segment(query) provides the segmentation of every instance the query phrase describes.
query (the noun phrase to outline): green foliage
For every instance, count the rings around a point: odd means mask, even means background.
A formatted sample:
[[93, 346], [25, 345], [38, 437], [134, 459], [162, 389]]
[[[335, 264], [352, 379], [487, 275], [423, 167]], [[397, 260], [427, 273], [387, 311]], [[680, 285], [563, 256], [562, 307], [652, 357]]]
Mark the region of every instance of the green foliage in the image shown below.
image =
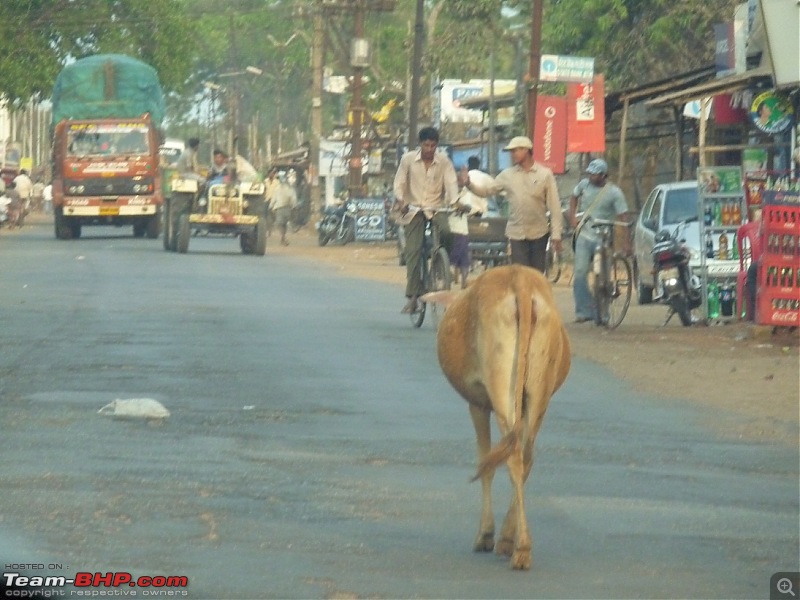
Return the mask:
[[56, 76], [65, 60], [106, 52], [127, 54], [143, 60], [157, 69], [163, 85], [169, 89], [180, 89], [188, 71], [194, 43], [191, 32], [185, 21], [184, 0], [1, 0], [0, 5], [0, 70], [3, 74], [0, 84], [0, 93], [15, 102], [23, 102], [34, 95], [48, 97]]

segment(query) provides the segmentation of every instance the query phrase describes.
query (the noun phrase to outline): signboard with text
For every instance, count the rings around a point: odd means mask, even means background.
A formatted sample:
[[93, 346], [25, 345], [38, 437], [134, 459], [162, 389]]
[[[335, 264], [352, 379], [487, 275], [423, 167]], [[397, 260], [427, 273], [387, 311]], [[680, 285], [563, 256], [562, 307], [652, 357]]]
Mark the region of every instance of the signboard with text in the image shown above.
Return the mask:
[[534, 159], [548, 167], [556, 174], [561, 174], [565, 173], [567, 130], [567, 105], [566, 98], [561, 96], [539, 96], [537, 100], [534, 144], [533, 153]]
[[586, 57], [565, 56], [553, 55], [542, 55], [540, 63], [540, 80], [554, 82], [581, 82], [588, 83], [592, 82], [594, 75], [594, 58]]
[[605, 152], [605, 146], [604, 75], [596, 75], [591, 83], [571, 83], [567, 85], [567, 152]]
[[385, 241], [386, 237], [386, 227], [384, 201], [381, 196], [380, 198], [357, 198], [353, 200], [356, 206], [356, 224], [355, 237], [357, 241]]

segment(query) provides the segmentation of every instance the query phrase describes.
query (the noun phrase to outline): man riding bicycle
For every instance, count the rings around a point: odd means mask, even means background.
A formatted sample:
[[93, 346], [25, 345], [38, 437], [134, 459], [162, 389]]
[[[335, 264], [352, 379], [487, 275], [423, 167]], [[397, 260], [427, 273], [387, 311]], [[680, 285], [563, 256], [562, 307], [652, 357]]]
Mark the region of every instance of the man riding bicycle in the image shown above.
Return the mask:
[[[588, 275], [592, 257], [598, 246], [599, 242], [597, 234], [591, 226], [591, 222], [596, 219], [605, 220], [628, 220], [628, 206], [623, 193], [618, 186], [608, 181], [608, 166], [605, 160], [593, 159], [586, 168], [587, 178], [582, 179], [575, 188], [570, 198], [570, 206], [569, 215], [570, 223], [577, 235], [574, 251], [574, 264], [573, 289], [575, 308], [575, 323], [594, 321], [596, 309], [588, 284]], [[585, 214], [579, 223], [577, 213]]]
[[458, 199], [458, 184], [456, 172], [452, 163], [444, 153], [437, 152], [439, 133], [437, 129], [432, 127], [425, 127], [419, 131], [419, 148], [405, 153], [399, 163], [394, 182], [394, 194], [401, 217], [397, 220], [399, 224], [404, 226], [406, 239], [405, 256], [407, 271], [406, 292], [407, 302], [401, 313], [415, 313], [419, 296], [423, 294], [421, 273], [422, 248], [424, 241], [426, 219], [432, 219], [437, 226], [447, 221], [447, 214], [436, 214], [437, 210], [456, 204]]

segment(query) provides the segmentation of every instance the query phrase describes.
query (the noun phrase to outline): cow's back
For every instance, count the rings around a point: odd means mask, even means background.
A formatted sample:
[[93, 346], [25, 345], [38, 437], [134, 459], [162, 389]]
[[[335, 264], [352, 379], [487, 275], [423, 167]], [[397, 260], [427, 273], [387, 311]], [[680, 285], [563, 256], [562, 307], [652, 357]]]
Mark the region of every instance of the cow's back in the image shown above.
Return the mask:
[[469, 402], [488, 408], [493, 407], [487, 392], [487, 383], [492, 378], [498, 377], [510, 383], [516, 372], [520, 318], [520, 306], [530, 309], [532, 335], [528, 338], [527, 362], [537, 372], [545, 371], [550, 395], [560, 387], [567, 375], [570, 364], [570, 351], [568, 338], [555, 304], [550, 284], [537, 270], [517, 265], [492, 268], [482, 274], [449, 306], [440, 323], [437, 341], [439, 361], [445, 375], [453, 387]]

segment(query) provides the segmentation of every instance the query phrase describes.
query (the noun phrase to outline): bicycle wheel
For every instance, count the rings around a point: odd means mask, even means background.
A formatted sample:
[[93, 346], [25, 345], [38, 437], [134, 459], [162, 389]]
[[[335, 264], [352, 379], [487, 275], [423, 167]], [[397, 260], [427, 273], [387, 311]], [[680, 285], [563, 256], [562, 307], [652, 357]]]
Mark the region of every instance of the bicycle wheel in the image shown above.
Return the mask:
[[[437, 291], [450, 290], [452, 283], [452, 274], [448, 255], [444, 248], [438, 248], [432, 257], [431, 264], [430, 281], [427, 289], [430, 291]], [[434, 325], [438, 326], [438, 320], [440, 316], [440, 311], [444, 311], [436, 304], [431, 304], [431, 314], [434, 321]]]
[[630, 264], [626, 258], [620, 254], [616, 254], [612, 257], [608, 275], [608, 293], [607, 318], [605, 324], [609, 329], [614, 329], [623, 321], [630, 304], [633, 284], [632, 271]]
[[[416, 309], [409, 314], [412, 325], [417, 328], [421, 327], [424, 321], [427, 306], [424, 302], [417, 300]], [[429, 284], [429, 277], [430, 279], [428, 268], [427, 252], [423, 252], [421, 268], [421, 276], [424, 290], [430, 289]]]
[[[597, 325], [606, 326], [608, 322], [610, 298], [609, 289], [608, 277], [610, 265], [607, 260], [600, 260], [599, 263], [599, 272], [594, 272], [594, 278], [593, 291], [595, 306], [594, 320]], [[598, 264], [597, 256], [595, 256], [592, 263], [594, 265]]]

